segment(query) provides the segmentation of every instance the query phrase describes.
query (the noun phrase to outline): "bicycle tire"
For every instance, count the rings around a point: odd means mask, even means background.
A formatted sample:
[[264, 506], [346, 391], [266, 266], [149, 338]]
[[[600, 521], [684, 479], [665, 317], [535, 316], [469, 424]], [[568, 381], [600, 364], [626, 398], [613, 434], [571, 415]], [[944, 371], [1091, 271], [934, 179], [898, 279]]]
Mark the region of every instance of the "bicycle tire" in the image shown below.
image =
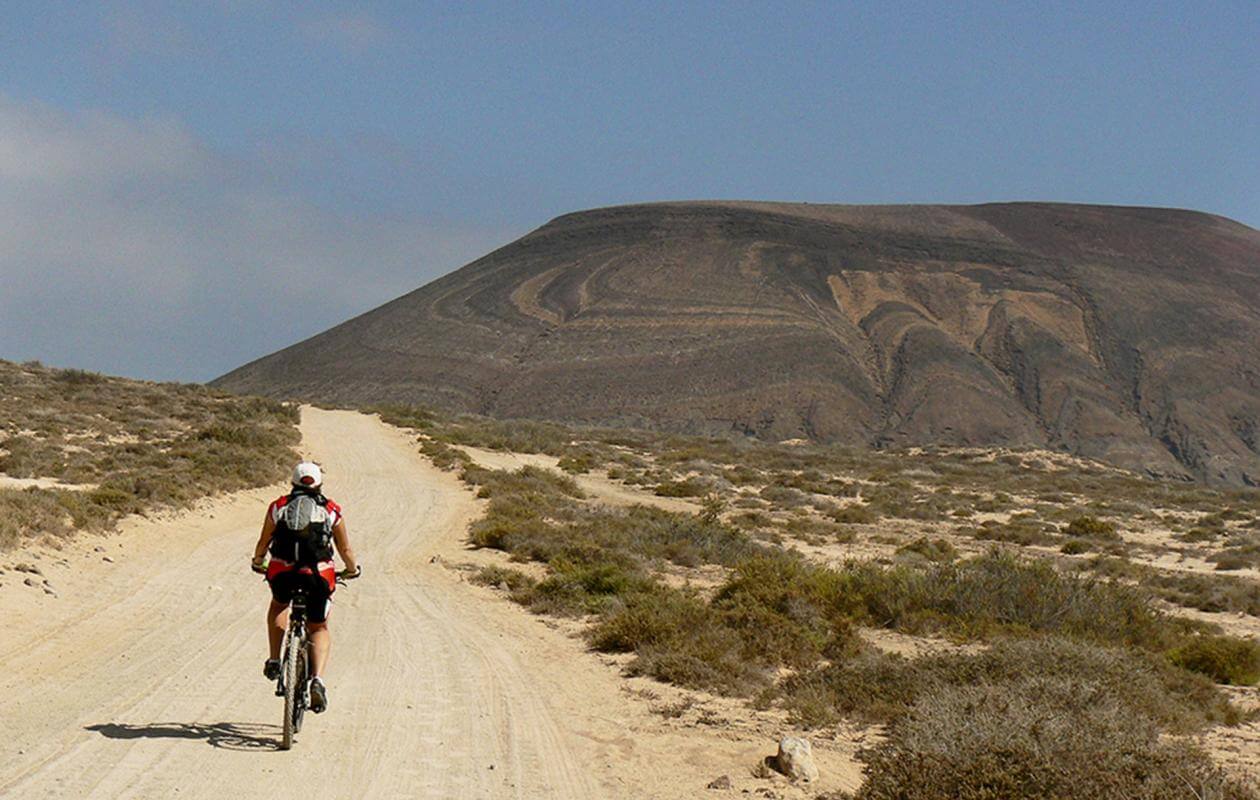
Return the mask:
[[281, 750], [289, 750], [292, 746], [295, 730], [294, 731], [295, 708], [300, 699], [297, 689], [297, 653], [301, 648], [302, 643], [293, 641], [291, 636], [284, 654], [283, 677], [285, 689], [284, 714], [282, 729]]
[[307, 682], [309, 671], [309, 647], [307, 642], [303, 641], [302, 646], [298, 651], [296, 670], [296, 681], [295, 698], [292, 713], [294, 734], [300, 733], [304, 717], [304, 713], [308, 705]]

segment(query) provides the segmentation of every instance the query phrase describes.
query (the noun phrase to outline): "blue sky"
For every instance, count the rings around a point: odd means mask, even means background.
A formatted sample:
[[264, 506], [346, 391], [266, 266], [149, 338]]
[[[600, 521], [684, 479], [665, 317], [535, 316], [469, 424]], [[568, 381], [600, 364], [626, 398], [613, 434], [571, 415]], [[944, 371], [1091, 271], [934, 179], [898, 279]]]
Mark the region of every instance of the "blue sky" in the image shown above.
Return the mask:
[[856, 203], [966, 202], [1031, 199], [1191, 207], [1260, 226], [1260, 11], [1258, 3], [527, 3], [492, 5], [399, 3], [269, 3], [227, 0], [197, 3], [7, 3], [0, 33], [0, 219], [10, 220], [0, 231], [0, 355], [150, 378], [204, 380], [419, 286], [562, 213], [592, 206], [667, 199], [727, 198]]

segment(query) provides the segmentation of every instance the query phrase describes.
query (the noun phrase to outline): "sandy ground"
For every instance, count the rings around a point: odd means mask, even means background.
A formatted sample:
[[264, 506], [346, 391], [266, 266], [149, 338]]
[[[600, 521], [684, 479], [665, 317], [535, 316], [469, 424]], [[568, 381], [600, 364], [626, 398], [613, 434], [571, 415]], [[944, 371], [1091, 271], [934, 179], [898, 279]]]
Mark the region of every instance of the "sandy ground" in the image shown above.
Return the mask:
[[[854, 788], [860, 779], [848, 744], [815, 743], [824, 780], [808, 789], [750, 774], [784, 730], [772, 716], [760, 717], [712, 698], [693, 701], [672, 688], [623, 679], [607, 660], [589, 653], [566, 626], [548, 623], [467, 582], [461, 560], [466, 526], [480, 505], [452, 475], [437, 470], [417, 453], [413, 437], [360, 414], [303, 409], [303, 449], [326, 465], [328, 491], [343, 505], [365, 576], [336, 594], [329, 712], [309, 717], [293, 751], [277, 751], [281, 704], [259, 672], [266, 648], [262, 617], [267, 591], [246, 565], [265, 506], [283, 487], [233, 495], [182, 514], [129, 520], [117, 535], [6, 554], [0, 561], [0, 610], [0, 796], [8, 798], [347, 798], [662, 798], [746, 796], [801, 798], [836, 788]], [[705, 790], [707, 782], [729, 774], [732, 790]], [[40, 573], [14, 571], [17, 564], [32, 564]], [[694, 703], [684, 714], [668, 710], [682, 703]]]
[[[608, 478], [604, 471], [599, 470], [584, 474], [570, 475], [587, 496], [601, 503], [616, 506], [649, 505], [666, 510], [692, 513], [699, 509], [699, 504], [686, 499], [657, 496], [645, 491], [640, 491]], [[558, 471], [558, 458], [544, 454], [524, 454], [464, 446], [457, 447], [469, 454], [478, 465], [491, 469], [514, 471], [525, 466], [534, 466]]]
[[23, 489], [32, 488], [59, 489], [75, 491], [91, 491], [98, 487], [94, 484], [80, 484], [64, 483], [56, 479], [48, 478], [16, 478], [0, 474], [0, 489]]

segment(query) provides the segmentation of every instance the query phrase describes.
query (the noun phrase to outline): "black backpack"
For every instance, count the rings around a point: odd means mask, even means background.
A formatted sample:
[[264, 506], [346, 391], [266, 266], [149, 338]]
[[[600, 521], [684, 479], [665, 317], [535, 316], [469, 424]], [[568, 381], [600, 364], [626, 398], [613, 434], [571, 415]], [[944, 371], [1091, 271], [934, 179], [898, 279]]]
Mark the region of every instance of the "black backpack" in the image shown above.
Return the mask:
[[295, 491], [290, 494], [277, 522], [270, 549], [273, 556], [298, 564], [310, 564], [331, 559], [333, 555], [332, 540], [333, 519], [327, 508], [328, 499], [321, 494], [313, 494], [301, 491]]

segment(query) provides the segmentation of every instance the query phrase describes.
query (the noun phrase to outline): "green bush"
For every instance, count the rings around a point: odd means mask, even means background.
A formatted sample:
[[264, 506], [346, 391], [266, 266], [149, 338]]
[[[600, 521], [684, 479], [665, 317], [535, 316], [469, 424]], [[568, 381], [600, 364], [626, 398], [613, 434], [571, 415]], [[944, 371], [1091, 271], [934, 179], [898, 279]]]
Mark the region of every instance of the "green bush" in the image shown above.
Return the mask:
[[1220, 683], [1235, 685], [1252, 685], [1260, 681], [1260, 645], [1254, 641], [1225, 636], [1212, 636], [1204, 635], [1192, 638], [1169, 653], [1169, 659], [1173, 664], [1207, 676]]
[[915, 555], [932, 562], [952, 562], [958, 558], [958, 551], [949, 541], [941, 538], [930, 539], [924, 535], [912, 542], [900, 547], [896, 551], [898, 555]]
[[1075, 518], [1063, 528], [1063, 532], [1068, 536], [1087, 539], [1109, 539], [1114, 540], [1119, 538], [1116, 527], [1113, 523], [1092, 516], [1084, 515]]
[[601, 562], [575, 563], [559, 560], [552, 563], [551, 575], [533, 586], [525, 600], [531, 609], [541, 613], [560, 615], [594, 614], [609, 609], [616, 598], [652, 591], [653, 581], [639, 570], [622, 562], [605, 561]]
[[835, 509], [826, 515], [839, 524], [871, 524], [879, 520], [879, 514], [864, 505], [850, 505]]
[[692, 476], [682, 480], [662, 482], [655, 487], [654, 494], [664, 497], [686, 498], [691, 497], [702, 497], [709, 493], [712, 488], [711, 482], [702, 478]]

